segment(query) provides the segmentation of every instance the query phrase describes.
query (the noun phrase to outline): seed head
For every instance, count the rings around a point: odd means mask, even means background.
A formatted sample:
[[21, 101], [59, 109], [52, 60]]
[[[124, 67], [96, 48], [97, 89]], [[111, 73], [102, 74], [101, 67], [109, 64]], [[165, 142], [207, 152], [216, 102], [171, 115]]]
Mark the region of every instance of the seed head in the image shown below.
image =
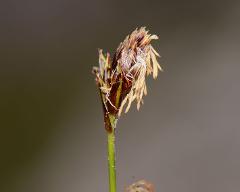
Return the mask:
[[105, 113], [109, 113], [116, 116], [120, 116], [123, 109], [126, 106], [125, 112], [128, 112], [132, 102], [136, 99], [137, 105], [138, 110], [143, 102], [143, 95], [147, 95], [147, 90], [146, 86], [145, 77], [152, 74], [154, 79], [158, 76], [158, 71], [162, 70], [156, 58], [161, 56], [157, 53], [154, 49], [150, 43], [154, 40], [158, 39], [158, 36], [149, 34], [145, 29], [145, 27], [140, 27], [142, 28], [134, 30], [131, 34], [126, 37], [124, 41], [120, 44], [111, 60], [110, 53], [104, 54], [100, 48], [99, 53], [99, 67], [94, 67], [93, 70], [96, 76], [96, 81], [100, 90], [102, 100]]

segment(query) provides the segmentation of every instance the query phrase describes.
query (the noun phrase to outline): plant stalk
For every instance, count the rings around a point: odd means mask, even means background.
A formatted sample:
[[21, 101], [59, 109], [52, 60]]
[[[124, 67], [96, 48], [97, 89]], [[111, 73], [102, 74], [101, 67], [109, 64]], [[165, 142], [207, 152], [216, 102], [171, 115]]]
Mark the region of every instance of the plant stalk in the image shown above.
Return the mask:
[[[115, 147], [115, 132], [117, 121], [117, 114], [105, 113], [105, 127], [107, 131], [108, 141], [108, 163], [109, 181], [109, 192], [115, 192], [117, 191], [116, 186], [116, 172]], [[119, 88], [118, 86], [116, 97], [115, 106], [118, 107], [120, 99], [122, 87], [122, 81], [120, 81]]]
[[112, 126], [112, 130], [111, 132], [107, 132], [108, 142], [108, 163], [109, 181], [109, 192], [116, 192], [116, 173], [115, 156], [115, 133], [116, 123], [117, 119], [113, 116], [109, 115], [110, 123], [111, 121], [110, 125]]

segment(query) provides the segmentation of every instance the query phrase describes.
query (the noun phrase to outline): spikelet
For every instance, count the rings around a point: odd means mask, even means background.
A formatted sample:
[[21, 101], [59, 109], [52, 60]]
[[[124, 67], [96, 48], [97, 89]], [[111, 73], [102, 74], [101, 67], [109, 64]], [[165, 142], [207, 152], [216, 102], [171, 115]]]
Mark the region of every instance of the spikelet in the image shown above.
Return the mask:
[[125, 189], [125, 192], [153, 192], [155, 191], [153, 185], [150, 183], [144, 180], [139, 180], [141, 181], [138, 181], [132, 184]]
[[137, 104], [137, 108], [138, 110], [143, 102], [143, 96], [147, 94], [147, 90], [145, 78], [149, 75], [152, 75], [154, 79], [157, 78], [159, 70], [162, 71], [162, 69], [157, 60], [157, 57], [161, 57], [151, 45], [151, 41], [158, 39], [158, 36], [149, 34], [144, 27], [140, 27], [142, 28], [134, 30], [131, 34], [126, 37], [124, 41], [120, 44], [115, 53], [113, 58], [111, 59], [109, 53], [103, 54], [103, 50], [99, 50], [99, 67], [94, 67], [93, 71], [96, 76], [96, 81], [99, 88], [104, 108], [104, 112], [109, 114], [109, 113], [116, 116], [120, 116], [125, 106], [125, 112], [128, 112], [132, 103], [135, 99]]

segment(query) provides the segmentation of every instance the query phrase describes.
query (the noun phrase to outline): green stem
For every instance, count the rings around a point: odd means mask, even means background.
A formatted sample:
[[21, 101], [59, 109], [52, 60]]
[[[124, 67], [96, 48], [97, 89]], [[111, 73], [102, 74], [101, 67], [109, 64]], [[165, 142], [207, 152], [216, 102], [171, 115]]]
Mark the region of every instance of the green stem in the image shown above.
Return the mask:
[[[109, 192], [116, 192], [116, 174], [115, 155], [115, 131], [117, 120], [117, 114], [105, 113], [105, 127], [107, 131], [108, 139], [108, 163], [109, 181]], [[118, 86], [116, 97], [115, 105], [118, 109], [120, 100], [122, 87], [122, 81], [120, 81], [119, 88]]]
[[108, 137], [108, 162], [109, 180], [109, 192], [116, 192], [116, 174], [115, 157], [115, 133], [116, 121], [117, 121], [115, 117], [111, 116], [109, 116], [112, 128], [112, 131], [107, 133]]

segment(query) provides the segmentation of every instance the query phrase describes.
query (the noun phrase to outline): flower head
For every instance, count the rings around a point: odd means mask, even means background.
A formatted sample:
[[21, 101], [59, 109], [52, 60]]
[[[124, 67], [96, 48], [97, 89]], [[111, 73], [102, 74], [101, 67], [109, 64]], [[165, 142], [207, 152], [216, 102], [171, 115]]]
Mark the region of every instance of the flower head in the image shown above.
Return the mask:
[[153, 184], [150, 183], [145, 180], [141, 180], [139, 181], [138, 181], [132, 184], [126, 188], [125, 192], [153, 192], [155, 191], [154, 188]]
[[99, 50], [99, 67], [94, 67], [93, 71], [96, 75], [96, 81], [100, 90], [101, 95], [105, 113], [109, 113], [118, 116], [120, 115], [124, 107], [126, 106], [125, 112], [128, 111], [133, 101], [136, 100], [138, 110], [143, 102], [143, 95], [147, 95], [147, 90], [146, 86], [145, 77], [152, 74], [154, 79], [158, 76], [158, 71], [162, 70], [156, 58], [160, 56], [154, 49], [150, 43], [154, 40], [158, 39], [158, 36], [149, 34], [145, 29], [145, 27], [141, 27], [140, 29], [136, 29], [128, 36], [125, 39], [119, 46], [116, 51], [112, 59], [111, 58], [109, 53], [103, 54], [102, 50]]

